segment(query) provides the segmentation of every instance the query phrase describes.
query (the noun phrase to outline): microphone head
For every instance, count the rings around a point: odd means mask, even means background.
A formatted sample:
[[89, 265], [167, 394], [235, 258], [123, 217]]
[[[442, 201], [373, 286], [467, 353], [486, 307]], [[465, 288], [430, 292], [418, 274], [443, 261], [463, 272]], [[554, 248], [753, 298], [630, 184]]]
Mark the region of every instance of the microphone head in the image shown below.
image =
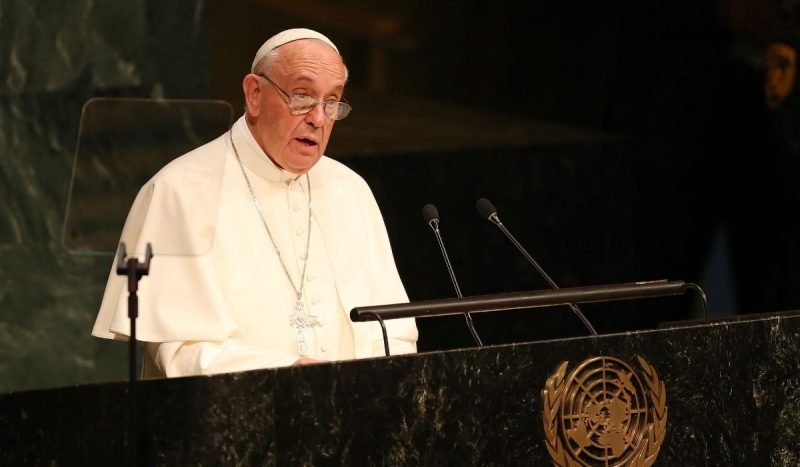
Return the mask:
[[424, 206], [422, 210], [423, 216], [426, 222], [430, 224], [434, 221], [438, 223], [439, 221], [439, 216], [437, 208], [432, 204], [429, 203]]
[[476, 207], [481, 216], [490, 221], [493, 221], [491, 216], [497, 216], [497, 211], [493, 204], [489, 200], [485, 198], [480, 198], [476, 203]]

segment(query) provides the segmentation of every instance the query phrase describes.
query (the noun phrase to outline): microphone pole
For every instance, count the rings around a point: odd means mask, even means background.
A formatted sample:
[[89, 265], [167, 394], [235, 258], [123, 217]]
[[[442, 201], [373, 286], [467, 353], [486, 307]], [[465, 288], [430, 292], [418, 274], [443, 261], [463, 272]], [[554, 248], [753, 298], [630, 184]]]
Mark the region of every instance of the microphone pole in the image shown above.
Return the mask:
[[[438, 227], [439, 223], [439, 217], [437, 208], [432, 204], [428, 203], [423, 208], [423, 214], [424, 218], [433, 231], [437, 240], [439, 246], [445, 263], [456, 293], [458, 298], [463, 298], [460, 288], [446, 250]], [[476, 330], [471, 316], [469, 312], [464, 312], [466, 324], [475, 342], [480, 347], [484, 346]]]
[[[500, 220], [496, 209], [492, 203], [485, 198], [481, 198], [476, 202], [476, 207], [479, 213], [485, 218], [497, 226], [515, 246], [518, 250], [527, 260], [532, 265], [554, 290], [559, 290], [559, 287], [508, 230]], [[568, 305], [589, 331], [591, 335], [597, 335], [596, 331], [577, 305], [573, 303], [569, 303]]]

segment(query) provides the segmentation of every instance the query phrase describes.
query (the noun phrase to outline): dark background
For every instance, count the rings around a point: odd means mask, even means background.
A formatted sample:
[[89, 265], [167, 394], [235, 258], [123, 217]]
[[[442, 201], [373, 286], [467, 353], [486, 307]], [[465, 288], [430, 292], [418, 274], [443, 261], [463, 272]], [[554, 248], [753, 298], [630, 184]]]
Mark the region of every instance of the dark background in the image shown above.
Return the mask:
[[[242, 104], [240, 83], [262, 41], [284, 28], [303, 26], [322, 31], [338, 45], [351, 71], [347, 97], [356, 110], [336, 127], [328, 153], [366, 177], [382, 209], [400, 272], [411, 299], [442, 298], [454, 294], [431, 232], [422, 219], [421, 206], [428, 201], [439, 206], [444, 237], [465, 295], [546, 288], [545, 284], [492, 225], [478, 217], [473, 202], [483, 195], [493, 201], [507, 225], [562, 287], [658, 279], [677, 279], [700, 283], [707, 291], [713, 316], [798, 308], [798, 202], [797, 155], [788, 144], [797, 137], [792, 112], [767, 110], [763, 95], [763, 50], [778, 33], [797, 30], [797, 1], [719, 1], [621, 2], [427, 2], [272, 0], [188, 2], [133, 1], [122, 6], [110, 0], [70, 4], [5, 0], [0, 5], [0, 176], [0, 247], [5, 265], [0, 276], [0, 391], [125, 378], [124, 345], [89, 338], [111, 258], [74, 257], [61, 249], [60, 238], [82, 103], [92, 96], [125, 96], [228, 100], [239, 114]], [[699, 309], [695, 297], [681, 297], [583, 307], [600, 333], [652, 328], [663, 322], [698, 318]], [[510, 312], [476, 317], [478, 330], [490, 344], [585, 334], [567, 309]], [[421, 351], [471, 345], [461, 318], [420, 320]], [[783, 108], [796, 108], [796, 89]]]

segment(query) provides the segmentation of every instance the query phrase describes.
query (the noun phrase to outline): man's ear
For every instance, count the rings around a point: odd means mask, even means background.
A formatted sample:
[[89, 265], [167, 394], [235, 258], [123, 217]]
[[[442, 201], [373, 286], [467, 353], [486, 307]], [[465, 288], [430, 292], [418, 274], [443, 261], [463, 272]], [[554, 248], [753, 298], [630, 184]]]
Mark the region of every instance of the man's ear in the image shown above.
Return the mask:
[[252, 117], [258, 117], [261, 110], [261, 101], [260, 97], [261, 91], [261, 87], [259, 82], [260, 78], [254, 74], [247, 74], [244, 78], [242, 83], [247, 114]]

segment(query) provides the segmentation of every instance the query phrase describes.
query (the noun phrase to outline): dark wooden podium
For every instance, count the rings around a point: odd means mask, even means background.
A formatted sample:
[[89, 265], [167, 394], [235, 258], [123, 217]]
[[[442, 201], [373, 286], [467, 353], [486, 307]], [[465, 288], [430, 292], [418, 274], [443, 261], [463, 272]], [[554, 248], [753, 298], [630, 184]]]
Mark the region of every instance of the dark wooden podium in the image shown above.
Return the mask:
[[[709, 324], [593, 337], [566, 339], [213, 376], [139, 382], [139, 457], [141, 465], [551, 465], [550, 451], [608, 454], [611, 448], [597, 449], [612, 435], [627, 443], [628, 454], [646, 431], [644, 407], [664, 429], [655, 465], [800, 465], [800, 316], [790, 313]], [[0, 465], [119, 465], [125, 460], [127, 388], [125, 382], [13, 393], [0, 395]], [[605, 393], [583, 375], [568, 381], [581, 363], [597, 376], [608, 372]], [[653, 373], [664, 388], [666, 411], [652, 415], [658, 398], [648, 389]], [[628, 365], [633, 373], [620, 372], [618, 361]], [[555, 389], [562, 400], [553, 410]], [[644, 428], [631, 435], [630, 428], [638, 423]], [[551, 426], [565, 430], [553, 437]], [[648, 377], [641, 360], [652, 366]], [[617, 409], [606, 403], [616, 396]], [[560, 378], [555, 372], [568, 361]], [[582, 448], [578, 435], [588, 435]], [[589, 428], [589, 433], [579, 433], [581, 426]], [[541, 392], [550, 381], [549, 394]], [[644, 389], [631, 389], [639, 381]]]

